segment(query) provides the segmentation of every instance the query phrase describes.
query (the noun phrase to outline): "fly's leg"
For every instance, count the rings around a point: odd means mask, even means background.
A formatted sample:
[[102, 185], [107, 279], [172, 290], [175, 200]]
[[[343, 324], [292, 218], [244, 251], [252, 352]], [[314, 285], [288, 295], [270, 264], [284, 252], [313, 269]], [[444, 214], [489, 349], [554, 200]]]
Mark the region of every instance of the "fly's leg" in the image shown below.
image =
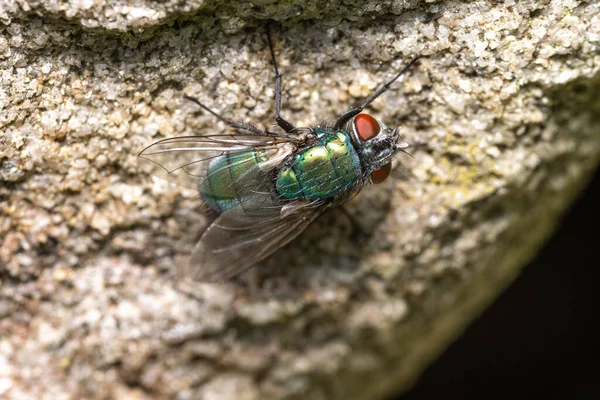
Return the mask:
[[240, 123], [232, 121], [220, 115], [203, 104], [199, 100], [195, 98], [190, 96], [184, 95], [184, 98], [193, 102], [199, 106], [203, 109], [211, 114], [221, 121], [233, 128], [238, 129], [244, 130], [263, 136], [274, 136], [274, 134], [270, 132], [262, 130], [250, 124], [244, 123]]
[[269, 25], [266, 26], [267, 39], [270, 51], [275, 73], [275, 119], [278, 126], [282, 128], [286, 133], [289, 133], [295, 129], [293, 125], [284, 119], [280, 116], [282, 96], [282, 87], [281, 89], [282, 74], [279, 72], [276, 59], [272, 42], [271, 37]]
[[361, 106], [351, 109], [347, 111], [338, 118], [334, 126], [337, 128], [343, 128], [347, 122], [357, 115], [370, 105], [370, 104], [382, 94], [388, 90], [389, 90], [392, 84], [405, 73], [409, 70], [412, 65], [420, 58], [416, 57], [408, 63], [405, 67], [390, 80], [380, 87], [377, 91], [367, 98], [365, 102]]

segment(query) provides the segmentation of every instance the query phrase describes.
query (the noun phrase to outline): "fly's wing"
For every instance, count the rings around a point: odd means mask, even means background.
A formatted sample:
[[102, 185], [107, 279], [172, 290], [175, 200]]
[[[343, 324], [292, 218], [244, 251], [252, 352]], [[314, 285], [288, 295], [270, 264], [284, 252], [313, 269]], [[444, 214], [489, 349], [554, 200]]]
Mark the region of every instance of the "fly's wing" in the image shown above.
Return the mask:
[[277, 204], [277, 200], [272, 199], [260, 207], [242, 203], [235, 207], [222, 213], [209, 227], [202, 236], [194, 250], [187, 270], [180, 271], [187, 276], [199, 281], [211, 282], [227, 280], [268, 256], [292, 240], [306, 228], [309, 224], [329, 207], [329, 203], [323, 202], [293, 202], [286, 205]]
[[[233, 181], [235, 192], [247, 194], [237, 199], [238, 203], [220, 214], [204, 233], [194, 250], [188, 267], [178, 270], [176, 274], [202, 281], [222, 281], [232, 277], [269, 255], [293, 239], [328, 207], [324, 202], [283, 202], [274, 192], [271, 170], [280, 165], [296, 148], [294, 142], [282, 136], [275, 137], [252, 134], [237, 135], [212, 135], [169, 138], [155, 143], [143, 150], [139, 155], [140, 163], [157, 176], [197, 190], [201, 188], [203, 194], [219, 194], [210, 192], [210, 184], [202, 185], [209, 175], [222, 173], [220, 166], [209, 168], [212, 161], [227, 156], [227, 168], [248, 168]], [[256, 163], [247, 162], [245, 158], [232, 156], [250, 151], [258, 151], [261, 161]], [[237, 159], [242, 160], [239, 165], [233, 165]]]
[[144, 149], [139, 155], [138, 159], [141, 166], [157, 177], [167, 180], [171, 180], [183, 186], [197, 190], [208, 177], [209, 164], [220, 157], [226, 155], [237, 154], [253, 150], [259, 151], [264, 161], [249, 168], [245, 173], [248, 182], [252, 182], [263, 177], [256, 174], [263, 174], [281, 163], [296, 148], [293, 144], [281, 137], [265, 136], [254, 134], [224, 134], [220, 135], [186, 136], [165, 139], [157, 142]]

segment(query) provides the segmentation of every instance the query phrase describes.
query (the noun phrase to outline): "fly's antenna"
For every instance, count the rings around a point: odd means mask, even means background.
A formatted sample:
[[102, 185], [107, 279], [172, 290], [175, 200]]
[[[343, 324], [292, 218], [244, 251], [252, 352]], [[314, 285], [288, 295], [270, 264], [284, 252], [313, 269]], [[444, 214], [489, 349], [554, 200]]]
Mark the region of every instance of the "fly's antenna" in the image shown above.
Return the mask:
[[282, 95], [282, 89], [281, 85], [282, 81], [282, 75], [279, 71], [272, 42], [270, 31], [270, 24], [266, 24], [266, 28], [267, 40], [271, 56], [275, 74], [275, 119], [278, 126], [283, 129], [286, 133], [290, 133], [295, 129], [293, 125], [286, 120], [281, 117], [280, 113], [281, 109]]
[[409, 147], [407, 143], [407, 145], [403, 147], [398, 147], [398, 151], [399, 151], [409, 156], [414, 159], [416, 158], [412, 155], [412, 154], [405, 150], [405, 149]]
[[[411, 144], [410, 144], [406, 142], [402, 142], [400, 143], [396, 143], [397, 149], [399, 151], [409, 156], [414, 159], [415, 157], [407, 151], [405, 149], [411, 147]], [[398, 138], [402, 140], [403, 140], [403, 137], [400, 135], [398, 135]], [[399, 127], [398, 127], [394, 129], [396, 130], [394, 131], [399, 131]]]
[[391, 85], [405, 73], [409, 70], [412, 65], [421, 57], [418, 56], [413, 59], [405, 66], [390, 80], [381, 86], [377, 91], [367, 98], [365, 102], [361, 106], [351, 109], [347, 111], [338, 118], [334, 126], [334, 127], [339, 128], [344, 127], [347, 122], [366, 108], [376, 99], [385, 92], [390, 89]]
[[190, 96], [184, 95], [183, 97], [187, 100], [192, 101], [203, 109], [211, 114], [221, 121], [233, 128], [238, 129], [244, 130], [263, 136], [273, 136], [268, 132], [266, 132], [250, 124], [244, 123], [240, 123], [232, 121], [220, 115], [203, 104], [199, 100], [195, 98]]

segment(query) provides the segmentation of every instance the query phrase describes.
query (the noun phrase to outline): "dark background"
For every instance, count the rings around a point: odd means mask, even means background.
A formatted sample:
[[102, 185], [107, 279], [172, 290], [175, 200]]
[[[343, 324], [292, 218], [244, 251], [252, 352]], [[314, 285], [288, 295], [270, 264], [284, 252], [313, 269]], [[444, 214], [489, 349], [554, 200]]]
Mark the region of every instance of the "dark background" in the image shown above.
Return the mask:
[[600, 221], [600, 173], [597, 172], [590, 186], [568, 213], [557, 231], [532, 263], [525, 268], [520, 276], [504, 294], [446, 351], [444, 355], [423, 374], [415, 387], [397, 400], [416, 400], [442, 398], [482, 398], [486, 399], [527, 398], [554, 398], [579, 399], [600, 398], [600, 361], [595, 346], [600, 337], [592, 328], [600, 316], [595, 291], [600, 284], [598, 254], [600, 243], [597, 226]]

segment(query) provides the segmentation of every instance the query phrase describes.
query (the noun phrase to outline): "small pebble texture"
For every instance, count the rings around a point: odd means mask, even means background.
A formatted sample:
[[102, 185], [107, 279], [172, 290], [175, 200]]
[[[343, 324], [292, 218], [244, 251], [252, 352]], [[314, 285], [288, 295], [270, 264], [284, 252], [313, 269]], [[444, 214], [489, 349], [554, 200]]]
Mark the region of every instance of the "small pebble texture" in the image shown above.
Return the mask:
[[[0, 399], [200, 399], [204, 400], [335, 399], [372, 400], [409, 388], [422, 370], [510, 283], [556, 225], [563, 211], [582, 189], [600, 160], [600, 5], [594, 1], [445, 1], [425, 0], [343, 1], [101, 0], [0, 1]], [[210, 217], [204, 215], [196, 192], [154, 178], [136, 164], [137, 155], [147, 144], [168, 137], [229, 130], [182, 96], [193, 96], [227, 117], [265, 127], [274, 124], [274, 84], [264, 26], [271, 20], [276, 53], [285, 77], [283, 116], [299, 127], [330, 120], [357, 104], [417, 54], [424, 57], [403, 79], [373, 104], [370, 112], [389, 126], [399, 126], [414, 158], [400, 155], [387, 182], [366, 188], [346, 209], [364, 230], [357, 233], [343, 212], [332, 210], [311, 225], [297, 240], [228, 284], [206, 284], [168, 279], [172, 270], [185, 262]]]

